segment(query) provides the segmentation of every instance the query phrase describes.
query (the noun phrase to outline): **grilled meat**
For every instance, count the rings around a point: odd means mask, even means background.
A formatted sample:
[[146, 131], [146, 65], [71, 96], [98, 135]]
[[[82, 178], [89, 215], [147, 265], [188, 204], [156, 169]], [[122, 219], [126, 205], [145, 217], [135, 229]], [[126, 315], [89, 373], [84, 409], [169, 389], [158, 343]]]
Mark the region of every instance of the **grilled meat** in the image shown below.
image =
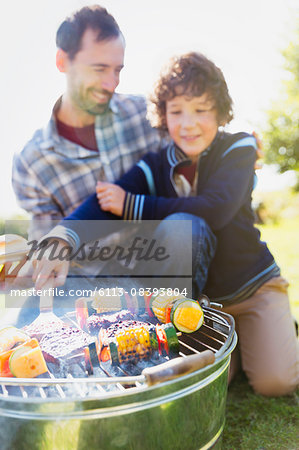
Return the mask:
[[91, 341], [93, 340], [88, 334], [81, 330], [73, 327], [67, 326], [63, 326], [60, 328], [58, 328], [44, 335], [40, 342], [40, 346], [43, 352], [45, 359], [50, 362], [58, 363], [60, 359], [64, 359], [69, 358], [75, 355], [83, 352], [84, 347], [88, 346]]
[[63, 327], [67, 327], [69, 326], [65, 324], [61, 321], [62, 322], [56, 321], [47, 321], [49, 320], [38, 323], [33, 323], [27, 326], [23, 326], [23, 331], [31, 337], [40, 340], [46, 335], [58, 329], [58, 330], [62, 328]]
[[109, 314], [93, 314], [87, 318], [87, 329], [91, 335], [97, 335], [97, 334], [101, 328], [106, 329], [121, 321], [134, 320], [134, 315], [128, 310], [122, 310], [117, 312]]

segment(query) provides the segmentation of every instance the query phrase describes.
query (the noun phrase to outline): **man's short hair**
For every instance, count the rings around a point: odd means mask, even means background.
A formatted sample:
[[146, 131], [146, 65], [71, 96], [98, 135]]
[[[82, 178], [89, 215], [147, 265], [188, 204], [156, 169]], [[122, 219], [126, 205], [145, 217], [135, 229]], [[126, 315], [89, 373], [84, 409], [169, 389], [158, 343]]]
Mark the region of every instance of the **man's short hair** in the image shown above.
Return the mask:
[[86, 6], [75, 12], [69, 17], [65, 19], [58, 29], [56, 35], [56, 45], [68, 54], [69, 58], [72, 60], [80, 49], [82, 37], [87, 29], [91, 29], [98, 32], [96, 40], [99, 41], [110, 40], [108, 39], [116, 38], [122, 34], [118, 25], [113, 16], [108, 13], [106, 9], [98, 5]]

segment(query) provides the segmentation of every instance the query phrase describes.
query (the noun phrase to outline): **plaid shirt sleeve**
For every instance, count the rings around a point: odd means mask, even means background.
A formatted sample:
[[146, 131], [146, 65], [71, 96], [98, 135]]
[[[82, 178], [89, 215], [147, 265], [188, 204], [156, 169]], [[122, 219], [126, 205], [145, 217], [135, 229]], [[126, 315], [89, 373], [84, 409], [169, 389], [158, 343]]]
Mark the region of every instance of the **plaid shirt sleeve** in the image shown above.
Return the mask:
[[[36, 172], [32, 167], [34, 158], [35, 151], [28, 153], [32, 155], [32, 160], [28, 160], [22, 153], [14, 156], [13, 165], [12, 182], [14, 191], [19, 205], [25, 210], [32, 214], [32, 219], [29, 231], [29, 239], [38, 239], [44, 234], [52, 228], [55, 222], [61, 219], [63, 215], [58, 206], [55, 202], [51, 200], [51, 194], [47, 188], [42, 182]], [[30, 142], [29, 145], [34, 144]]]
[[42, 215], [47, 214], [59, 217], [62, 217], [61, 212], [55, 203], [51, 202], [51, 193], [42, 183], [37, 174], [30, 165], [30, 161], [27, 161], [21, 154], [14, 156], [13, 167], [13, 174], [12, 178], [13, 182], [13, 187], [20, 206], [27, 211], [29, 211], [34, 215]]

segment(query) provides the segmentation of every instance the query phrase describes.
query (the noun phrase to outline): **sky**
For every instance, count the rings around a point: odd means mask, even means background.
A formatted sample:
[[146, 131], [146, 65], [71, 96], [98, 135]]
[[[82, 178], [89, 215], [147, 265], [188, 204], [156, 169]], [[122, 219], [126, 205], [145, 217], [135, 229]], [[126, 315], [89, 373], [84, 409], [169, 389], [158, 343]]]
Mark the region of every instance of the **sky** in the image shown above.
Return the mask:
[[[282, 49], [286, 47], [293, 36], [292, 32], [295, 28], [296, 13], [298, 20], [299, 0], [187, 0], [183, 1], [173, 0], [104, 0], [100, 2], [116, 19], [126, 39], [125, 67], [122, 73], [118, 92], [148, 95], [161, 68], [171, 56], [193, 50], [202, 52], [216, 63], [224, 72], [235, 107], [235, 118], [228, 131], [261, 131], [265, 123], [265, 112], [279, 95], [283, 79], [289, 76], [283, 68]], [[1, 9], [0, 28], [1, 56], [0, 87], [1, 102], [0, 113], [1, 135], [1, 216], [6, 218], [21, 211], [18, 207], [11, 186], [11, 169], [13, 154], [21, 150], [37, 128], [44, 126], [48, 121], [54, 103], [63, 91], [65, 86], [64, 75], [58, 72], [55, 65], [55, 33], [64, 18], [80, 7], [94, 3], [81, 0], [15, 0], [11, 2], [4, 2]], [[264, 180], [266, 189], [270, 182], [266, 176]]]

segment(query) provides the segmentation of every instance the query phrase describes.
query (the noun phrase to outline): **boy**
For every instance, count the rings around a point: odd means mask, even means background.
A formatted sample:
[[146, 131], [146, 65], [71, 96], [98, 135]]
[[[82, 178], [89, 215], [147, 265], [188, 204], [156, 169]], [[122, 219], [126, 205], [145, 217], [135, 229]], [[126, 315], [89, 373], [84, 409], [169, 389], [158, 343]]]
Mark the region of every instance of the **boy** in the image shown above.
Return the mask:
[[[251, 197], [254, 181], [254, 165], [256, 157], [255, 142], [253, 137], [245, 133], [229, 134], [218, 129], [232, 119], [232, 103], [223, 74], [210, 60], [198, 53], [190, 53], [172, 60], [168, 68], [158, 81], [153, 99], [155, 125], [161, 130], [168, 131], [172, 142], [158, 154], [149, 153], [115, 184], [98, 182], [96, 195], [91, 197], [62, 222], [72, 245], [80, 241], [70, 220], [120, 218], [131, 221], [174, 219], [204, 220], [208, 231], [212, 230], [217, 239], [216, 253], [209, 267], [208, 276], [203, 291], [214, 301], [223, 303], [224, 309], [235, 317], [241, 352], [242, 366], [255, 390], [263, 395], [281, 395], [291, 392], [298, 384], [298, 348], [287, 295], [287, 283], [280, 275], [280, 271], [265, 243], [260, 241], [260, 233], [254, 226], [254, 217], [251, 207]], [[46, 270], [42, 260], [34, 274], [35, 279]], [[90, 238], [87, 231], [80, 231], [80, 240]], [[195, 279], [201, 290], [203, 281]]]

